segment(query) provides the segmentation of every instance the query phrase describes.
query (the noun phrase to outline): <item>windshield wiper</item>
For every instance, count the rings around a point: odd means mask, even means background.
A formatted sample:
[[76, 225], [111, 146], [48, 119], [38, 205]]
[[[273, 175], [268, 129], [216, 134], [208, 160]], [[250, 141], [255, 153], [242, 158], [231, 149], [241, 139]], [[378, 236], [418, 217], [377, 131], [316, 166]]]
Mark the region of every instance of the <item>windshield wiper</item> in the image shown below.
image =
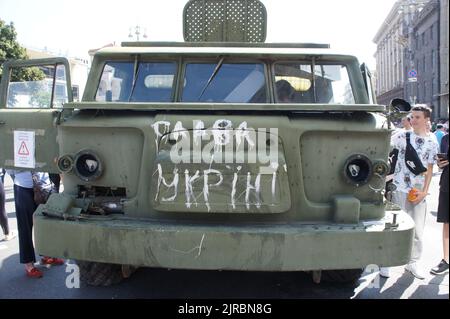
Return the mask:
[[200, 95], [199, 96], [197, 100], [200, 101], [201, 98], [210, 84], [217, 74], [221, 67], [223, 63], [224, 59], [224, 57], [222, 57], [218, 62], [213, 72], [208, 80], [206, 84], [203, 88]]
[[139, 71], [140, 68], [139, 67], [138, 55], [135, 56], [134, 67], [133, 78], [131, 90], [128, 100], [128, 102], [130, 102], [134, 92], [137, 80], [137, 78]]

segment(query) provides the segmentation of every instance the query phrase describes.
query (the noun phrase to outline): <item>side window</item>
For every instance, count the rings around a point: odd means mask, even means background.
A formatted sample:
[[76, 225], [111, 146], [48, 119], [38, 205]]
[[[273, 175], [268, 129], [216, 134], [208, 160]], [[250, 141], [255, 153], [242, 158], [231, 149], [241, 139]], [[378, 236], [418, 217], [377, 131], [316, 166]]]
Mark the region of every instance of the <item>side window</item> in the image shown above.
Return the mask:
[[113, 102], [168, 102], [172, 101], [173, 91], [177, 65], [175, 62], [139, 62], [136, 74], [134, 74], [135, 67], [133, 62], [109, 62], [105, 64], [96, 94], [96, 101]]
[[66, 80], [66, 71], [64, 66], [62, 65], [57, 65], [56, 70], [55, 84], [54, 101], [53, 106], [58, 108], [62, 107], [62, 105], [68, 101], [67, 83]]
[[306, 63], [277, 63], [275, 66], [275, 81], [276, 103], [310, 103], [333, 104], [354, 104], [354, 98], [348, 75], [347, 68], [342, 65], [320, 64], [315, 64], [314, 71], [312, 64]]
[[11, 68], [11, 79], [8, 86], [7, 97], [7, 108], [60, 108], [64, 103], [68, 102], [67, 85], [66, 73], [64, 65], [59, 64], [57, 65], [27, 67], [15, 67]]
[[315, 73], [316, 97], [318, 103], [333, 104], [354, 104], [355, 102], [346, 66], [341, 65], [315, 65]]
[[373, 81], [371, 73], [367, 67], [365, 63], [362, 63], [360, 67], [361, 72], [368, 95], [369, 103], [372, 104], [376, 104], [376, 98], [374, 92], [374, 86], [372, 81]]

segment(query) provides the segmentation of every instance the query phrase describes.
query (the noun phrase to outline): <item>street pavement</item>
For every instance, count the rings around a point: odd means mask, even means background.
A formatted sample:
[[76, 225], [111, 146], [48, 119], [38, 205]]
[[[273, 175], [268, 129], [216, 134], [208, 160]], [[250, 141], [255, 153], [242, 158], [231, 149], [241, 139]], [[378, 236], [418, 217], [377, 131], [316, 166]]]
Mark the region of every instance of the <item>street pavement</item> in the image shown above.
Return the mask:
[[[145, 268], [139, 269], [131, 277], [120, 284], [109, 287], [92, 287], [81, 284], [81, 288], [67, 288], [66, 283], [67, 276], [73, 271], [65, 265], [48, 267], [40, 266], [44, 273], [44, 277], [40, 279], [30, 279], [25, 276], [23, 265], [19, 264], [18, 238], [8, 242], [0, 241], [0, 298], [14, 299], [55, 298], [87, 298], [91, 299], [146, 298], [150, 299], [175, 298], [225, 299], [229, 298], [286, 299], [331, 299], [449, 299], [449, 275], [434, 276], [428, 273], [442, 258], [442, 224], [436, 223], [436, 214], [438, 202], [438, 191], [439, 173], [435, 173], [432, 182], [428, 204], [429, 211], [426, 218], [424, 252], [421, 263], [428, 276], [423, 280], [416, 279], [401, 267], [394, 267], [390, 279], [381, 278], [373, 268], [368, 268], [357, 283], [349, 285], [321, 283], [317, 284], [312, 283], [311, 275], [304, 272], [292, 272], [288, 273], [272, 272], [195, 271], [156, 269]], [[10, 227], [17, 230], [15, 214], [12, 183], [8, 176], [5, 181], [6, 205]], [[68, 259], [67, 264], [74, 263]]]

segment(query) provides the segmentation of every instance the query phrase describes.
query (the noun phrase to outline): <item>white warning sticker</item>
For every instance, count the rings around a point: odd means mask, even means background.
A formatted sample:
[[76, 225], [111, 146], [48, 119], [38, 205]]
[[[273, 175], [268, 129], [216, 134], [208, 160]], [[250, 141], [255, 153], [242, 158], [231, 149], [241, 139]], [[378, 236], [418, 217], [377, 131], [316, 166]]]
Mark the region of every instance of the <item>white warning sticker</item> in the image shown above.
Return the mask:
[[35, 131], [14, 131], [14, 166], [18, 167], [31, 168], [35, 168]]

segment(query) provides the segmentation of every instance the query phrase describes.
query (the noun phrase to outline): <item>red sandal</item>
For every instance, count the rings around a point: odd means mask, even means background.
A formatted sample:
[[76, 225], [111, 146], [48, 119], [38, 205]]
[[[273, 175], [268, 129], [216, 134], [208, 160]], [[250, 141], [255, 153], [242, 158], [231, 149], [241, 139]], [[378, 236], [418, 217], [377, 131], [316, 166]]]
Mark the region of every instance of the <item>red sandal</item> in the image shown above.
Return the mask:
[[26, 275], [31, 278], [41, 278], [43, 275], [43, 273], [38, 269], [34, 267], [33, 267], [28, 270], [27, 268], [26, 271]]
[[63, 265], [65, 260], [58, 258], [51, 257], [45, 256], [41, 258], [41, 263], [45, 265]]

